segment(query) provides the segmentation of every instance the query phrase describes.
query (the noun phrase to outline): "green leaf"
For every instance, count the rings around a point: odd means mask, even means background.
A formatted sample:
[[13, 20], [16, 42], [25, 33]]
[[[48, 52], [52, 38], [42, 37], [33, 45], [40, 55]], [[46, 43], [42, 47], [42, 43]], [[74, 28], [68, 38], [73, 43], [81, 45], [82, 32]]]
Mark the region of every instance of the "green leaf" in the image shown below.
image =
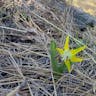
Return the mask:
[[53, 71], [56, 71], [57, 73], [58, 68], [57, 67], [58, 61], [57, 63], [56, 57], [57, 53], [56, 55], [56, 43], [53, 41], [51, 41], [50, 48], [51, 60]]
[[67, 69], [63, 61], [60, 63], [59, 62], [57, 58], [56, 60], [56, 58], [58, 54], [56, 49], [56, 45], [55, 41], [51, 41], [50, 47], [50, 51], [51, 59], [52, 67], [53, 71], [60, 74], [61, 73], [62, 74], [66, 69], [67, 71]]

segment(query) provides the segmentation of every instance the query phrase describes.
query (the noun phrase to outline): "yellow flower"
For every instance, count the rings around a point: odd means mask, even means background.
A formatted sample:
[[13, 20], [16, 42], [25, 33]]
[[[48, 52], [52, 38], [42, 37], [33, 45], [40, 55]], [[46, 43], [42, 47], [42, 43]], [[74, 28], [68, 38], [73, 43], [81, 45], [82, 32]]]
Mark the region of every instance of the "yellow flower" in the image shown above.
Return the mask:
[[69, 46], [69, 36], [67, 36], [64, 47], [63, 49], [59, 48], [56, 48], [56, 49], [60, 55], [62, 60], [63, 60], [69, 72], [71, 72], [71, 61], [72, 63], [75, 62], [81, 62], [83, 59], [79, 57], [78, 57], [75, 55], [86, 48], [86, 46], [83, 46], [76, 49], [70, 49]]

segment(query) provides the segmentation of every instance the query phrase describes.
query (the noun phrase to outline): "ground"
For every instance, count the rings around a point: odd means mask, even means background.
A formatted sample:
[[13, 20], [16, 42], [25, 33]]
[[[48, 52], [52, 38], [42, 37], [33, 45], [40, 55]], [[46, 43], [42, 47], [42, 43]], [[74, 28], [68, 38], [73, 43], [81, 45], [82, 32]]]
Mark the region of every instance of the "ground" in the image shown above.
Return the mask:
[[[93, 11], [89, 14], [85, 12], [87, 8], [82, 9], [88, 5], [89, 10], [95, 9], [94, 3], [95, 5], [95, 0], [77, 0], [73, 0], [73, 2], [69, 2], [67, 3], [63, 0], [4, 0], [6, 1], [1, 0], [0, 3], [0, 96], [95, 96], [96, 94], [96, 19], [95, 10]], [[79, 56], [84, 58], [83, 62], [79, 63], [74, 63], [72, 66], [72, 70], [70, 74], [67, 70], [60, 74], [53, 72], [53, 71], [51, 59], [50, 46], [51, 41], [53, 40], [55, 41], [57, 46], [61, 48], [63, 47], [65, 40], [65, 38], [69, 35], [70, 37], [70, 48], [76, 48], [86, 44], [87, 48], [79, 54], [78, 53]], [[89, 6], [94, 6], [94, 9], [93, 7]]]

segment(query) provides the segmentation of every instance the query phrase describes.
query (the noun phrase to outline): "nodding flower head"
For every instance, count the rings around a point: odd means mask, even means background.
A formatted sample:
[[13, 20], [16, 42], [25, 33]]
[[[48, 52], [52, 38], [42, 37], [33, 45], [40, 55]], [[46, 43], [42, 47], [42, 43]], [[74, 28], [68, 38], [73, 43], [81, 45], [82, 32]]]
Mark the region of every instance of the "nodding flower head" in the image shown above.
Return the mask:
[[59, 48], [56, 48], [56, 49], [60, 55], [62, 60], [64, 61], [64, 63], [66, 66], [69, 72], [71, 72], [71, 62], [81, 62], [83, 59], [79, 57], [76, 56], [77, 54], [78, 53], [86, 48], [86, 46], [84, 46], [74, 49], [70, 49], [69, 46], [69, 36], [67, 36], [63, 49]]

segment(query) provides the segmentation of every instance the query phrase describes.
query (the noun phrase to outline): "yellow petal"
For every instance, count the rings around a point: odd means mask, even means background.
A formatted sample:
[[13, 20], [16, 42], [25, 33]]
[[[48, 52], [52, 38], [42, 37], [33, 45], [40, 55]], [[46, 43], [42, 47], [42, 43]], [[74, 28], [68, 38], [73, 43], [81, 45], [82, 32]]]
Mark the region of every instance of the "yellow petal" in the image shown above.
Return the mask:
[[64, 47], [64, 50], [69, 50], [69, 36], [67, 36], [66, 39]]
[[72, 62], [81, 62], [83, 59], [79, 57], [74, 56], [70, 59], [71, 61]]
[[59, 48], [56, 48], [56, 49], [59, 53], [61, 56], [64, 52], [63, 49]]
[[68, 72], [71, 72], [71, 67], [70, 62], [71, 61], [67, 60], [66, 59], [65, 64], [68, 70]]
[[72, 55], [75, 55], [86, 48], [86, 46], [81, 47], [76, 49], [72, 49], [71, 51]]

